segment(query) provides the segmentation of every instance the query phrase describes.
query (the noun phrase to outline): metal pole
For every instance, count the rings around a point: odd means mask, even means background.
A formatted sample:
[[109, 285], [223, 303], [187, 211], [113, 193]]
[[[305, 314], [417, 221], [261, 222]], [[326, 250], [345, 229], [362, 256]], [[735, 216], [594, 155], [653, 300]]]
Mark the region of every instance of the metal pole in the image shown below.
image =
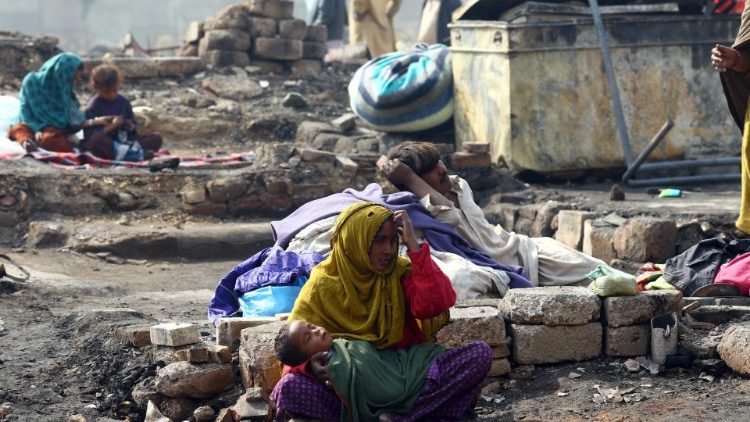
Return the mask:
[[713, 158], [689, 160], [669, 161], [650, 163], [646, 163], [641, 166], [639, 170], [646, 171], [652, 171], [701, 167], [724, 166], [741, 166], [741, 157], [720, 157], [718, 158]]
[[734, 173], [732, 174], [719, 174], [703, 175], [687, 176], [645, 179], [633, 179], [628, 182], [629, 186], [641, 187], [645, 186], [652, 187], [670, 185], [686, 185], [700, 183], [733, 182], [735, 182], [741, 179], [741, 173]]
[[613, 106], [613, 110], [616, 120], [616, 124], [621, 142], [626, 163], [629, 166], [633, 161], [633, 157], [626, 125], [619, 93], [612, 66], [611, 57], [597, 0], [588, 0], [591, 10], [594, 22], [598, 35], [600, 47], [602, 51], [607, 79], [611, 93]]
[[623, 176], [622, 180], [625, 184], [638, 170], [651, 153], [659, 144], [664, 137], [673, 126], [672, 120], [667, 120], [658, 132], [643, 151], [639, 155], [634, 162], [629, 165], [627, 170]]

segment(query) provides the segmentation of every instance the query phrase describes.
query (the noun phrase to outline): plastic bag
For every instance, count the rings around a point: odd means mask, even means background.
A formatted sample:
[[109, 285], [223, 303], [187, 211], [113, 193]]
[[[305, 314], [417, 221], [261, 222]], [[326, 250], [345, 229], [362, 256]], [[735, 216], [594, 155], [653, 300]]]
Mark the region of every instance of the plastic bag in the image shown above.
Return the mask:
[[637, 294], [636, 286], [636, 282], [635, 278], [631, 276], [606, 275], [596, 279], [589, 285], [589, 289], [591, 290], [599, 296], [605, 297], [616, 296], [629, 296]]
[[606, 265], [599, 265], [591, 272], [587, 274], [587, 278], [591, 280], [595, 280], [601, 277], [606, 276], [610, 276], [629, 277], [635, 279], [635, 277], [629, 274]]
[[143, 161], [144, 157], [144, 152], [139, 142], [135, 140], [127, 140], [127, 131], [118, 131], [118, 140], [113, 140], [113, 145], [115, 160], [118, 161]]
[[264, 287], [244, 294], [238, 299], [242, 315], [247, 317], [258, 316], [273, 316], [279, 313], [286, 313], [291, 312], [295, 301], [308, 277], [299, 277], [296, 283], [292, 285], [272, 286]]

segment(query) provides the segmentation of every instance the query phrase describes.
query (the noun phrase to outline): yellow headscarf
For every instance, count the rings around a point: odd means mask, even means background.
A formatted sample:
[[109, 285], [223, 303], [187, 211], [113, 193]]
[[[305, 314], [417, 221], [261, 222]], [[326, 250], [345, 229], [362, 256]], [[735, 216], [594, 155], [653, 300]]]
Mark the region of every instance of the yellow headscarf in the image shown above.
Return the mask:
[[378, 204], [366, 202], [359, 202], [343, 210], [337, 218], [333, 237], [331, 241], [332, 251], [328, 258], [316, 266], [312, 271], [309, 279], [302, 289], [296, 301], [289, 320], [305, 320], [326, 329], [333, 337], [367, 341], [380, 350], [400, 343], [403, 337], [405, 308], [401, 277], [411, 271], [411, 262], [406, 258], [397, 256], [383, 273], [376, 272], [369, 260], [369, 251], [373, 240], [384, 222], [394, 216], [391, 211]]

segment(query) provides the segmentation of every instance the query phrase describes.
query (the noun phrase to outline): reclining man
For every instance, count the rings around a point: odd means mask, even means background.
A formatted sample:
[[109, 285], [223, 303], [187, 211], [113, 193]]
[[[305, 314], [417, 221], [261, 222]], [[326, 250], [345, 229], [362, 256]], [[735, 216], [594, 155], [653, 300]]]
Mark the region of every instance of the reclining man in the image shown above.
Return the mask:
[[470, 245], [487, 253], [499, 263], [524, 266], [534, 286], [548, 286], [581, 284], [587, 281], [586, 275], [600, 265], [607, 265], [602, 261], [575, 250], [549, 237], [531, 237], [507, 231], [499, 225], [494, 226], [487, 221], [481, 208], [474, 202], [472, 190], [465, 180], [456, 175], [449, 176], [440, 154], [434, 144], [419, 142], [404, 142], [391, 149], [388, 154], [388, 160], [380, 160], [378, 164], [382, 173], [399, 189], [411, 191], [436, 219], [452, 226]]

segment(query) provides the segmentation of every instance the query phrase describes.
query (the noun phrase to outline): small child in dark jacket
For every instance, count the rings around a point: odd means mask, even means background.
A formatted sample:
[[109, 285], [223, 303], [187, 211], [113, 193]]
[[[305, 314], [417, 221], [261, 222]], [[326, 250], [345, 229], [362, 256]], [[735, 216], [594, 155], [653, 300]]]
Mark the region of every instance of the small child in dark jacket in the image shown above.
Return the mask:
[[83, 149], [89, 151], [98, 157], [113, 160], [127, 160], [134, 161], [152, 158], [162, 145], [162, 137], [158, 134], [138, 134], [137, 126], [129, 100], [119, 94], [118, 90], [122, 81], [122, 74], [116, 66], [108, 64], [103, 64], [93, 68], [89, 82], [96, 93], [89, 101], [85, 113], [85, 119], [104, 123], [85, 129], [84, 136]]

